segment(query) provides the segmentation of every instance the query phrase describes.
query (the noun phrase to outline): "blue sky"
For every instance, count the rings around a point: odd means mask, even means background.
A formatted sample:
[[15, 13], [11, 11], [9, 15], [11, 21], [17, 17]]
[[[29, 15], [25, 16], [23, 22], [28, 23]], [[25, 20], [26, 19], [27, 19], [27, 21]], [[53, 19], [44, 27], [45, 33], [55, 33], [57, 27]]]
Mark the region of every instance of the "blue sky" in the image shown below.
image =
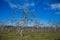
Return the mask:
[[[11, 19], [13, 16], [13, 11], [17, 9], [23, 8], [27, 8], [29, 11], [31, 9], [34, 14], [36, 15], [38, 20], [42, 23], [48, 25], [48, 21], [51, 20], [55, 21], [60, 22], [60, 0], [0, 0], [0, 21], [5, 21], [3, 20]], [[23, 14], [21, 10], [19, 13], [18, 11], [15, 17], [18, 18], [23, 18]]]

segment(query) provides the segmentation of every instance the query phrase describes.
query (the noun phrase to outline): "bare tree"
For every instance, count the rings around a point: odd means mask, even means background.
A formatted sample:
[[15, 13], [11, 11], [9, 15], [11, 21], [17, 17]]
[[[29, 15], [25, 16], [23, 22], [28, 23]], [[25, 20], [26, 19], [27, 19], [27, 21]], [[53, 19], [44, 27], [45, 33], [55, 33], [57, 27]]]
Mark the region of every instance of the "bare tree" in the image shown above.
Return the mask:
[[[26, 21], [27, 19], [28, 21], [28, 17], [30, 14], [34, 15], [32, 14], [34, 13], [30, 12], [25, 11], [28, 9], [25, 8], [21, 8], [23, 9], [16, 10], [14, 13], [15, 16], [16, 12], [21, 11], [19, 10], [23, 11], [24, 15], [22, 25], [20, 28], [21, 30], [20, 31], [20, 35], [23, 36], [23, 32]], [[15, 17], [14, 16], [14, 18], [15, 18]], [[18, 22], [17, 23], [18, 25]]]
[[39, 21], [35, 19], [35, 27], [37, 28], [37, 32], [39, 32], [40, 22]]
[[25, 25], [27, 19], [27, 23], [29, 18], [28, 17], [31, 13], [34, 17], [35, 15], [31, 12], [26, 12], [26, 9], [24, 8], [22, 8], [22, 10], [24, 13], [23, 23], [21, 33], [21, 37], [23, 33], [24, 24]]

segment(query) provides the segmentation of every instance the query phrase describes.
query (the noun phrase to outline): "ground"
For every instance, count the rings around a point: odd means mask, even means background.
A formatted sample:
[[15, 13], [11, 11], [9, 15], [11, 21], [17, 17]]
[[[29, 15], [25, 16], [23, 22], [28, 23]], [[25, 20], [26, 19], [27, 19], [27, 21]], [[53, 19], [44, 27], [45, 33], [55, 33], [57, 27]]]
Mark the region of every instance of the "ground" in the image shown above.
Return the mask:
[[52, 40], [59, 39], [60, 37], [60, 33], [54, 33], [48, 32], [50, 33], [45, 32], [47, 33], [39, 32], [24, 32], [24, 36], [22, 37], [20, 36], [18, 32], [0, 32], [0, 40]]

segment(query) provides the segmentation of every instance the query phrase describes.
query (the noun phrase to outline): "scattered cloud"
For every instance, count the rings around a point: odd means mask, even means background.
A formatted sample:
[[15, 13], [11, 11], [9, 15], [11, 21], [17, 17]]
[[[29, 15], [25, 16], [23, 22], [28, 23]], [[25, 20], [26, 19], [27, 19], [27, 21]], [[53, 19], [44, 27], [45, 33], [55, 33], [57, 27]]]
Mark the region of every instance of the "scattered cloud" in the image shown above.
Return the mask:
[[[23, 5], [18, 4], [20, 3], [16, 4], [15, 5], [12, 1], [11, 3], [11, 0], [5, 0], [5, 2], [7, 2], [11, 8], [19, 8], [19, 9], [24, 7], [25, 8], [32, 6], [32, 7], [36, 5], [35, 4], [34, 2], [28, 3], [30, 2], [24, 3], [23, 4]], [[25, 0], [27, 1], [29, 0]]]
[[25, 3], [24, 6], [27, 7], [31, 6], [35, 6], [35, 5], [34, 1], [33, 3]]
[[56, 9], [60, 10], [60, 3], [55, 3], [57, 4], [51, 4], [51, 9]]
[[60, 15], [60, 3], [54, 3], [56, 4], [51, 4], [50, 8], [53, 10], [57, 10], [55, 12], [56, 15]]
[[11, 0], [3, 0], [8, 3], [11, 8], [17, 8], [17, 5], [12, 3]]
[[10, 2], [8, 3], [11, 8], [17, 8], [18, 6], [17, 5]]

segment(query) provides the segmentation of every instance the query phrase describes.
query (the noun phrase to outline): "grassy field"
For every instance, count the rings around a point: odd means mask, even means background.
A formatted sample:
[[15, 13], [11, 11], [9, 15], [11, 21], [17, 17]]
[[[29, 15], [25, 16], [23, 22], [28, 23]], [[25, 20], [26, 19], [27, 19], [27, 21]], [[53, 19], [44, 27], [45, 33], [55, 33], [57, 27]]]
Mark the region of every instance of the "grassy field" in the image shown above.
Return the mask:
[[55, 39], [59, 40], [60, 37], [60, 33], [46, 33], [34, 32], [24, 32], [24, 36], [22, 37], [20, 37], [19, 33], [15, 32], [0, 32], [0, 40], [55, 40]]

